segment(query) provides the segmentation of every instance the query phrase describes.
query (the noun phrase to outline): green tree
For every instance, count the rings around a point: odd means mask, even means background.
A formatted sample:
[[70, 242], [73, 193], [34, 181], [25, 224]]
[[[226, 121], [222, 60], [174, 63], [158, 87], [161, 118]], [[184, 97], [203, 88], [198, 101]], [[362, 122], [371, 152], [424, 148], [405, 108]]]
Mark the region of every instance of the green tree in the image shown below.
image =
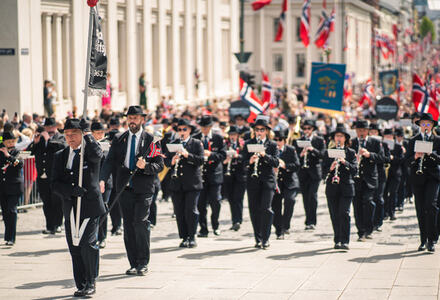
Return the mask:
[[420, 33], [422, 38], [424, 38], [430, 31], [431, 33], [431, 38], [433, 42], [435, 39], [436, 32], [435, 31], [435, 27], [433, 23], [428, 17], [424, 16], [423, 18], [422, 16], [420, 27]]

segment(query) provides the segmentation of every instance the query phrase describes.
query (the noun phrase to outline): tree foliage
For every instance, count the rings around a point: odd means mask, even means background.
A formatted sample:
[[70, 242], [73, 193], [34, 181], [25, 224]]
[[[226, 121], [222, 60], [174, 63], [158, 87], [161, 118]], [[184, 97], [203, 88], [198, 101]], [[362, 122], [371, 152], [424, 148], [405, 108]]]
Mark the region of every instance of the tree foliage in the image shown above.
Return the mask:
[[434, 41], [435, 39], [436, 32], [435, 31], [435, 27], [433, 23], [428, 17], [424, 16], [423, 18], [422, 16], [420, 27], [420, 34], [423, 39], [430, 31], [431, 33], [431, 40]]

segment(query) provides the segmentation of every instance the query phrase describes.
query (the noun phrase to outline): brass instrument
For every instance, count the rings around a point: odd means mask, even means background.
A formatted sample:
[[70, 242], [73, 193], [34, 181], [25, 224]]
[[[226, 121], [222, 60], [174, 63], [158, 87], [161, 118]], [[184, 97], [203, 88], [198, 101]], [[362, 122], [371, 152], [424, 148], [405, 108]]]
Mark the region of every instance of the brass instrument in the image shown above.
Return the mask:
[[[339, 168], [340, 162], [339, 158], [336, 158], [336, 161], [337, 163], [334, 170], [334, 176], [332, 178], [332, 184], [338, 184], [340, 183]], [[340, 143], [338, 142], [336, 149], [341, 149], [340, 147]]]
[[173, 169], [173, 172], [171, 176], [173, 179], [178, 178], [178, 173], [179, 163], [181, 158], [180, 154], [176, 154], [178, 155], [178, 159], [177, 159]]
[[[423, 162], [425, 154], [424, 152], [422, 156], [423, 157], [421, 157], [419, 162], [417, 171], [416, 172], [417, 175], [422, 175], [423, 173]], [[425, 141], [427, 133], [427, 129], [426, 128], [424, 132], [424, 136], [423, 140]]]
[[[225, 175], [226, 176], [231, 176], [231, 169], [232, 157], [230, 157], [230, 159], [227, 164]], [[233, 150], [230, 146], [229, 151]]]
[[309, 168], [308, 161], [307, 156], [308, 158], [308, 151], [306, 151], [304, 155], [303, 166], [301, 167], [305, 168]]
[[260, 155], [258, 154], [257, 153], [257, 157], [254, 163], [254, 169], [252, 174], [251, 175], [252, 178], [257, 178], [259, 177], [258, 172], [258, 167], [259, 159]]
[[294, 126], [294, 131], [289, 132], [289, 135], [287, 141], [288, 144], [292, 144], [293, 140], [296, 140], [300, 138], [301, 134], [300, 132], [301, 116], [297, 116], [296, 121], [295, 128]]

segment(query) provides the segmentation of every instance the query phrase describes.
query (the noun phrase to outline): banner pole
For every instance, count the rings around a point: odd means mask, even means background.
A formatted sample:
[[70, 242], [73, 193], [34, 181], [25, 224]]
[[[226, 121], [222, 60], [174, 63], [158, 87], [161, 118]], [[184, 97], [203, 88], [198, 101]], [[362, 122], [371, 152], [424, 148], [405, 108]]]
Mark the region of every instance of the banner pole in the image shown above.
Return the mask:
[[[95, 12], [95, 8], [90, 6], [89, 21], [88, 39], [87, 50], [86, 69], [85, 76], [85, 81], [83, 93], [84, 93], [83, 110], [82, 118], [86, 119], [87, 115], [88, 88], [90, 66], [91, 46], [93, 30], [93, 20]], [[82, 138], [80, 153], [79, 173], [78, 180], [78, 186], [82, 187], [83, 176], [84, 152], [85, 145], [84, 138]], [[78, 197], [77, 200], [76, 216], [75, 229], [75, 236], [78, 240], [79, 245], [80, 233], [80, 223], [81, 201], [81, 197]]]

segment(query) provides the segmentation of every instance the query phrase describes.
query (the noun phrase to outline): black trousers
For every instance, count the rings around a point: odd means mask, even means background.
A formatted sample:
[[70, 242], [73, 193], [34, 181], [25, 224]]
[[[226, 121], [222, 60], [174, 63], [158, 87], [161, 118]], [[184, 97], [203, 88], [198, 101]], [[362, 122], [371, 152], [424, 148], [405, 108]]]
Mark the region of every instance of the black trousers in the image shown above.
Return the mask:
[[124, 225], [124, 242], [129, 262], [132, 268], [140, 267], [148, 265], [150, 258], [150, 224], [148, 220], [152, 195], [146, 194], [138, 194], [129, 188], [124, 191], [121, 197], [121, 206]]
[[253, 228], [256, 242], [266, 242], [269, 240], [273, 218], [272, 202], [275, 191], [273, 189], [265, 188], [262, 183], [258, 184], [254, 184], [250, 185], [249, 182], [247, 186], [248, 198], [248, 202], [251, 221]]
[[4, 240], [7, 241], [14, 242], [15, 244], [16, 236], [17, 214], [17, 207], [21, 194], [15, 194], [13, 195], [7, 194], [3, 191], [0, 191], [0, 201], [3, 219], [5, 225], [5, 229]]
[[[122, 224], [122, 215], [120, 201], [118, 201], [112, 208], [110, 212], [110, 216], [112, 223], [112, 227], [111, 232], [113, 233], [120, 229], [120, 228]], [[113, 203], [117, 193], [115, 189], [112, 189], [111, 192], [108, 206], [110, 207]]]
[[[70, 216], [65, 217], [65, 228], [66, 238], [70, 254], [72, 259], [74, 280], [78, 289], [82, 289], [87, 284], [93, 284], [98, 276], [99, 270], [99, 248], [97, 244], [99, 217], [91, 218], [88, 222], [82, 237], [78, 246], [74, 246], [72, 242], [72, 233], [71, 229]], [[83, 223], [84, 219], [81, 219], [80, 222]]]
[[348, 244], [350, 240], [350, 207], [354, 196], [348, 196], [343, 193], [343, 188], [341, 184], [327, 184], [325, 192], [326, 194], [328, 207], [334, 233], [334, 243], [343, 243]]
[[232, 224], [239, 223], [241, 224], [243, 220], [243, 206], [244, 196], [246, 189], [246, 183], [235, 180], [232, 176], [226, 176], [222, 187], [223, 191], [224, 198], [227, 198], [230, 206], [231, 214]]
[[172, 196], [172, 200], [174, 209], [174, 213], [176, 216], [176, 220], [178, 228], [179, 237], [182, 239], [193, 238], [197, 230], [197, 226], [199, 213], [197, 208], [199, 199], [200, 191], [182, 191], [173, 191]]
[[211, 225], [214, 231], [219, 228], [219, 218], [221, 206], [220, 201], [221, 196], [220, 194], [221, 188], [221, 184], [207, 184], [205, 183], [200, 195], [198, 203], [200, 233], [204, 234], [208, 234], [207, 214], [207, 210], [208, 204], [211, 208]]
[[[296, 196], [299, 190], [295, 189], [289, 189], [281, 188], [280, 193], [275, 193], [273, 197], [272, 205], [272, 209], [274, 213], [273, 224], [276, 230], [276, 235], [278, 236], [282, 234], [285, 230], [289, 230], [290, 228], [291, 219], [293, 215], [294, 210], [294, 206], [296, 202]], [[282, 209], [284, 202], [284, 210]]]
[[374, 197], [375, 189], [370, 189], [364, 181], [356, 180], [355, 187], [355, 196], [353, 202], [354, 214], [355, 218], [355, 222], [358, 232], [358, 237], [371, 234], [373, 230], [374, 213], [375, 207]]
[[37, 185], [39, 193], [43, 203], [43, 211], [45, 216], [46, 222], [46, 229], [50, 231], [54, 231], [57, 226], [61, 226], [63, 219], [62, 204], [62, 200], [54, 194], [52, 192], [49, 179], [45, 179], [37, 178]]
[[313, 179], [306, 173], [301, 173], [303, 174], [299, 177], [300, 181], [300, 187], [303, 198], [303, 202], [306, 216], [305, 225], [316, 225], [317, 221], [317, 215], [318, 195], [318, 191], [320, 180]]
[[[98, 236], [98, 241], [101, 242], [107, 238], [107, 214], [105, 214], [102, 218], [104, 219], [99, 227]], [[110, 197], [111, 193], [111, 189], [106, 189], [104, 193], [102, 194], [103, 200], [106, 206], [108, 206], [108, 204]]]
[[407, 178], [406, 175], [403, 174], [400, 181], [397, 193], [396, 207], [403, 207], [407, 192], [409, 183]]
[[156, 201], [158, 197], [158, 194], [160, 189], [160, 185], [159, 184], [155, 186], [155, 188], [150, 208], [149, 220], [151, 225], [155, 226], [157, 221], [157, 205]]
[[170, 198], [172, 194], [172, 192], [169, 188], [169, 187], [171, 180], [171, 176], [172, 170], [170, 169], [165, 176], [161, 182], [162, 198], [163, 201], [168, 201], [168, 198]]
[[374, 199], [374, 201], [375, 205], [373, 227], [379, 227], [383, 225], [384, 213], [385, 212], [384, 207], [384, 193], [386, 185], [386, 177], [383, 177], [379, 176], [378, 184], [378, 188], [375, 190]]
[[438, 209], [437, 204], [439, 189], [439, 182], [429, 178], [424, 182], [426, 183], [420, 185], [416, 184], [413, 184], [413, 191], [415, 198], [415, 203], [416, 211], [420, 232], [420, 238], [422, 243], [429, 241], [433, 241], [437, 240], [437, 225]]
[[401, 180], [400, 177], [396, 176], [391, 176], [390, 178], [389, 176], [386, 186], [384, 196], [384, 207], [385, 215], [392, 216], [396, 215], [395, 214], [395, 210], [397, 205], [398, 195], [398, 191], [400, 184]]

